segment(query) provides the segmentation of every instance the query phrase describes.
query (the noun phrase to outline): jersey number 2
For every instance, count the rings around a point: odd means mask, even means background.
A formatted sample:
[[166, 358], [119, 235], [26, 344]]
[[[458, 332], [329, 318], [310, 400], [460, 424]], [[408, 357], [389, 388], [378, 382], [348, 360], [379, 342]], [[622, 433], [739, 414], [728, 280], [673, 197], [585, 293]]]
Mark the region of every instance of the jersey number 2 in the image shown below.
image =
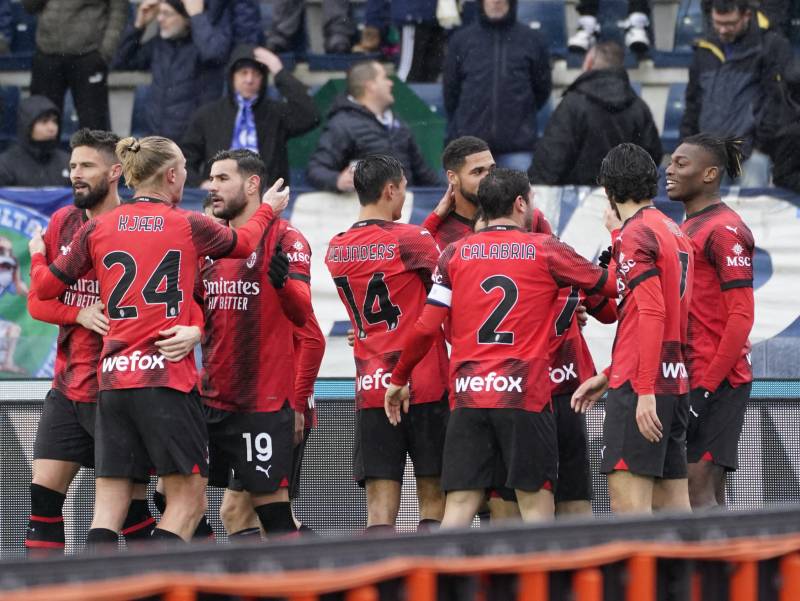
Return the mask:
[[[177, 250], [169, 250], [149, 278], [141, 293], [146, 304], [164, 304], [166, 318], [178, 316], [179, 304], [183, 299], [183, 294], [179, 287], [179, 277], [181, 258], [181, 252]], [[116, 285], [110, 293], [108, 301], [108, 314], [110, 319], [134, 319], [138, 317], [138, 308], [134, 305], [120, 306], [121, 301], [128, 291], [135, 279], [137, 271], [137, 264], [133, 256], [124, 251], [112, 251], [103, 257], [103, 263], [107, 269], [111, 269], [114, 265], [122, 265], [123, 273]], [[165, 284], [161, 290], [161, 283], [165, 280]]]
[[482, 290], [487, 294], [497, 288], [501, 288], [504, 296], [478, 330], [478, 344], [514, 344], [514, 332], [498, 332], [497, 329], [516, 304], [518, 297], [518, 289], [514, 281], [507, 276], [499, 275], [487, 277], [481, 284]]
[[343, 296], [352, 313], [358, 332], [359, 339], [367, 338], [364, 323], [372, 325], [385, 322], [388, 331], [396, 329], [402, 312], [398, 306], [392, 303], [387, 285], [384, 279], [384, 273], [378, 272], [373, 274], [369, 282], [363, 304], [363, 310], [359, 310], [347, 276], [334, 277], [335, 285], [340, 288]]

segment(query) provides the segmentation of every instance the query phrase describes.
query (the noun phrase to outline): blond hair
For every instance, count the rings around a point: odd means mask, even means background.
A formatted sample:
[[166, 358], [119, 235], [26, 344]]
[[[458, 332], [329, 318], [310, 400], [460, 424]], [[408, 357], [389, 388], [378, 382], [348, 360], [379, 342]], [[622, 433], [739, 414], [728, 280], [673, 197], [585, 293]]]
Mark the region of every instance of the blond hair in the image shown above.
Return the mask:
[[128, 187], [135, 188], [139, 187], [144, 183], [149, 183], [171, 166], [180, 156], [178, 147], [172, 140], [158, 136], [148, 136], [138, 140], [133, 137], [127, 137], [120, 140], [116, 146], [116, 154], [122, 164], [123, 173]]

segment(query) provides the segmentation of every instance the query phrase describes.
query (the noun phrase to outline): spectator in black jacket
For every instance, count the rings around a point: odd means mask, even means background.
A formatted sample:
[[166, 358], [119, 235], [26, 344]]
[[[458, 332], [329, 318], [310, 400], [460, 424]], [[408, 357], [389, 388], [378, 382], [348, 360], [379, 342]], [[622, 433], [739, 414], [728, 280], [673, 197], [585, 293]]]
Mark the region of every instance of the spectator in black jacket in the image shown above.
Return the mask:
[[32, 96], [22, 100], [18, 106], [17, 127], [17, 143], [0, 155], [0, 187], [21, 186], [32, 187], [51, 186], [69, 186], [69, 155], [58, 147], [58, 139], [60, 127], [60, 112], [52, 101], [43, 96]]
[[[138, 7], [136, 19], [124, 34], [116, 62], [117, 69], [150, 70], [153, 76], [146, 115], [148, 128], [145, 135], [157, 134], [177, 141], [182, 139], [192, 113], [204, 103], [220, 97], [224, 83], [224, 66], [229, 56], [232, 39], [231, 11], [219, 9], [219, 4], [202, 0], [144, 0]], [[155, 19], [159, 22], [159, 34], [145, 42], [143, 38], [147, 25]]]
[[479, 18], [477, 22], [456, 32], [450, 39], [446, 56], [443, 85], [445, 107], [449, 118], [447, 141], [466, 135], [478, 137], [487, 142], [499, 166], [525, 170], [530, 164], [530, 156], [537, 139], [537, 112], [549, 99], [552, 87], [549, 54], [542, 35], [516, 20], [516, 0], [481, 0]]
[[768, 102], [765, 130], [766, 146], [769, 150], [769, 155], [773, 163], [772, 177], [775, 185], [800, 193], [800, 58], [794, 58], [786, 70], [783, 80], [773, 91]]
[[643, 147], [658, 166], [662, 157], [662, 147], [659, 135], [648, 106], [633, 90], [623, 66], [625, 49], [615, 42], [600, 42], [587, 53], [583, 66], [583, 73], [566, 90], [560, 103], [550, 118], [543, 135], [537, 144], [529, 174], [532, 183], [546, 185], [596, 185], [601, 163], [608, 151], [623, 142], [631, 142]]
[[[207, 178], [210, 159], [220, 150], [246, 148], [259, 153], [267, 168], [267, 181], [274, 182], [279, 176], [289, 182], [289, 166], [286, 146], [289, 138], [303, 134], [317, 126], [319, 122], [319, 113], [305, 86], [284, 69], [279, 57], [265, 48], [242, 44], [233, 51], [228, 69], [228, 95], [198, 108], [192, 117], [181, 145], [187, 161], [188, 185], [198, 185]], [[278, 89], [287, 102], [267, 98], [267, 83], [270, 72]]]
[[394, 157], [402, 163], [410, 186], [432, 186], [442, 183], [436, 173], [426, 162], [408, 127], [394, 116], [391, 110], [394, 100], [392, 93], [393, 83], [380, 63], [373, 61], [365, 61], [351, 66], [347, 78], [347, 96], [338, 98], [333, 104], [317, 147], [309, 160], [308, 179], [317, 188], [331, 191], [350, 192], [354, 190], [352, 164], [356, 160], [372, 154], [386, 154]]
[[710, 9], [712, 30], [711, 35], [697, 41], [686, 91], [686, 107], [680, 129], [681, 136], [686, 137], [703, 132], [723, 137], [734, 136], [743, 138], [743, 152], [746, 158], [740, 183], [743, 187], [759, 187], [767, 185], [769, 180], [769, 162], [760, 130], [767, 98], [791, 58], [791, 48], [787, 40], [775, 32], [762, 30], [751, 10], [748, 0], [712, 0]]

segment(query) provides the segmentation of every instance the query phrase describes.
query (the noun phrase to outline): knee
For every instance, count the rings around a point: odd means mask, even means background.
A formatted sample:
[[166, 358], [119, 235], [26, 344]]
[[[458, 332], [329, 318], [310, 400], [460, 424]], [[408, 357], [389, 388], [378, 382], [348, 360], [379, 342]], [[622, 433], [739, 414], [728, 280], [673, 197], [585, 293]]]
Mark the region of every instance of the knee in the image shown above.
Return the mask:
[[220, 507], [220, 518], [227, 532], [233, 532], [243, 529], [237, 526], [246, 521], [252, 511], [252, 507], [244, 504], [241, 499], [232, 497], [226, 494]]

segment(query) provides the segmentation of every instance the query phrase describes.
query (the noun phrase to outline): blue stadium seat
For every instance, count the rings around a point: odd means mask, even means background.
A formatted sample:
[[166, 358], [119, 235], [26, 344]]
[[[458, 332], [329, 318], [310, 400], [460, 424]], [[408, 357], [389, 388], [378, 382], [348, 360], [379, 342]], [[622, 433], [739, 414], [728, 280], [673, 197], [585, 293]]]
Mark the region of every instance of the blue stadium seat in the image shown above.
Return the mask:
[[150, 85], [138, 85], [135, 90], [130, 125], [131, 135], [138, 138], [148, 133], [147, 128], [146, 114], [147, 110], [150, 91]]
[[700, 0], [681, 0], [678, 12], [676, 23], [674, 46], [674, 52], [691, 52], [695, 40], [704, 35], [704, 17], [702, 12]]
[[432, 111], [444, 117], [445, 113], [442, 84], [440, 83], [409, 83], [409, 87]]
[[15, 86], [0, 86], [0, 103], [2, 106], [2, 113], [0, 113], [0, 151], [5, 150], [12, 142], [16, 140], [17, 111], [20, 97], [20, 88]]
[[11, 53], [17, 55], [32, 55], [35, 49], [35, 42], [36, 20], [35, 16], [30, 14], [25, 11], [20, 2], [10, 2], [11, 6], [14, 25], [14, 31], [10, 46]]
[[665, 113], [664, 125], [661, 137], [663, 148], [665, 153], [670, 153], [674, 151], [677, 146], [680, 139], [680, 126], [685, 108], [685, 101], [686, 83], [674, 83], [670, 85]]
[[565, 4], [562, 0], [525, 0], [519, 2], [517, 16], [519, 22], [526, 24], [538, 31], [546, 38], [551, 53], [562, 57], [566, 51]]
[[78, 129], [79, 125], [79, 121], [72, 94], [68, 91], [65, 97], [61, 122], [61, 126], [60, 139], [62, 146], [68, 147], [70, 138]]

